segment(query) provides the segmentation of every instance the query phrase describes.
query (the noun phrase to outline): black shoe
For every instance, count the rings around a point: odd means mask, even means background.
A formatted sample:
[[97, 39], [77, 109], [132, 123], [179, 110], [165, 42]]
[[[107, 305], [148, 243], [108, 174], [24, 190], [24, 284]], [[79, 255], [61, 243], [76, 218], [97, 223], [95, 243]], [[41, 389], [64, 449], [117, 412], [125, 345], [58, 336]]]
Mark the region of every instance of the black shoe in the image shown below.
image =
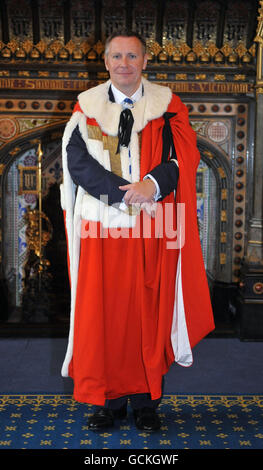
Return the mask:
[[95, 412], [88, 420], [88, 428], [91, 430], [102, 430], [105, 428], [113, 427], [114, 423], [113, 411], [103, 407], [99, 407]]
[[159, 430], [161, 425], [160, 420], [154, 408], [149, 408], [145, 407], [145, 408], [134, 410], [134, 415], [136, 427], [140, 430], [145, 430], [143, 431], [151, 432]]
[[98, 407], [98, 408], [95, 412], [88, 420], [88, 428], [95, 431], [98, 430], [103, 430], [104, 428], [108, 428], [113, 427], [114, 423], [114, 418], [119, 419], [125, 418], [127, 414], [127, 407], [126, 405], [119, 409], [113, 410], [103, 407]]

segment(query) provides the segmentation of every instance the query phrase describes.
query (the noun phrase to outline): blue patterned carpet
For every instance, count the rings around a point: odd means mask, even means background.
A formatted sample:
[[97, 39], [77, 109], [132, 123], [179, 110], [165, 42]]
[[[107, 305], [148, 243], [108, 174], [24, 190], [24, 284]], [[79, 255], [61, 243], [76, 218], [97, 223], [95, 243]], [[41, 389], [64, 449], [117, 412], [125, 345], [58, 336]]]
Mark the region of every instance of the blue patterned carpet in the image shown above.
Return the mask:
[[161, 449], [263, 449], [263, 395], [165, 395], [158, 411], [162, 421], [161, 430], [156, 433], [146, 433], [138, 431], [134, 425], [132, 412], [129, 407], [127, 419], [116, 421], [114, 429], [106, 432], [96, 433], [89, 431], [87, 427], [87, 417], [94, 412], [93, 406], [79, 403], [74, 400], [70, 394], [29, 394], [19, 395], [4, 394], [0, 396], [0, 449]]

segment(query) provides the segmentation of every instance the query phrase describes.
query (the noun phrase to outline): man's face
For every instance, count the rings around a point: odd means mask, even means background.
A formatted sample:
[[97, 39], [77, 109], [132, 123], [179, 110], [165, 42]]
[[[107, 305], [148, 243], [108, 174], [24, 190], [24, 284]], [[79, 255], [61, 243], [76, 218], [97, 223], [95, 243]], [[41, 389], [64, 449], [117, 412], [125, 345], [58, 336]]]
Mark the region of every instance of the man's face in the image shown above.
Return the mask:
[[114, 86], [125, 94], [131, 96], [136, 91], [140, 84], [142, 71], [146, 68], [147, 62], [147, 58], [146, 54], [143, 54], [142, 43], [135, 37], [116, 37], [110, 42], [107, 55], [105, 53], [105, 64], [106, 68], [109, 72], [111, 80]]

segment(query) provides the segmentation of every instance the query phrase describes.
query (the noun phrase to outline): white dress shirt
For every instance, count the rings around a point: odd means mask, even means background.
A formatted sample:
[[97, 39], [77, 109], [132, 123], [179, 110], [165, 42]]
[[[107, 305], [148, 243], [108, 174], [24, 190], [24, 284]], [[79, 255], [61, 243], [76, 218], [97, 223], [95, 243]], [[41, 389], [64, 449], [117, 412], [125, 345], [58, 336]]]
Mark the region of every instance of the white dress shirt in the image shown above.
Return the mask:
[[114, 97], [116, 103], [121, 104], [124, 100], [125, 98], [129, 98], [133, 101], [135, 102], [139, 100], [142, 96], [142, 82], [139, 87], [132, 96], [128, 97], [114, 86], [115, 85], [111, 84], [111, 87]]

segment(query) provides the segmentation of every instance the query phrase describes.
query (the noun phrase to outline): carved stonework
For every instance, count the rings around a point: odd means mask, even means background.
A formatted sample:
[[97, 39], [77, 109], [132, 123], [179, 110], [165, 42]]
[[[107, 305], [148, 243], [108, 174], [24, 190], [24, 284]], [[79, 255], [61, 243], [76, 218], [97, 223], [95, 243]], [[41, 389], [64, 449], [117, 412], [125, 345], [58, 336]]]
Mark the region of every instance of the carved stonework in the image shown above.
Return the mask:
[[240, 66], [254, 63], [255, 52], [253, 42], [252, 28], [256, 29], [256, 18], [254, 14], [256, 0], [249, 2], [245, 0], [231, 0], [224, 2], [205, 0], [198, 2], [190, 2], [186, 0], [165, 0], [161, 2], [154, 0], [136, 0], [132, 2], [128, 0], [102, 0], [98, 3], [91, 0], [59, 0], [55, 2], [48, 0], [37, 0], [33, 2], [22, 0], [3, 0], [3, 7], [0, 11], [0, 24], [2, 24], [2, 36], [0, 44], [0, 57], [11, 64], [20, 61], [25, 62], [76, 63], [103, 62], [103, 47], [98, 53], [98, 44], [104, 44], [106, 37], [114, 31], [126, 28], [133, 29], [144, 36], [148, 42], [152, 61], [156, 65], [166, 63], [170, 65], [184, 64], [191, 66], [197, 63], [203, 64]]
[[72, 44], [75, 44], [79, 41], [86, 40], [94, 44], [95, 38], [95, 13], [91, 3], [89, 4], [84, 0], [72, 0], [71, 5], [71, 22], [72, 40]]
[[[256, 53], [256, 49], [254, 43], [251, 47], [246, 48], [245, 44], [240, 42], [236, 47], [232, 47], [230, 43], [226, 43], [219, 49], [215, 43], [211, 41], [204, 43], [196, 40], [192, 48], [186, 43], [182, 42], [177, 46], [172, 42], [167, 40], [163, 46], [153, 39], [148, 39], [147, 42], [150, 62], [160, 64], [166, 62], [170, 65], [183, 64], [192, 66], [197, 63], [213, 66], [227, 63], [232, 65], [241, 66], [245, 64], [253, 64]], [[92, 45], [87, 41], [74, 38], [65, 44], [61, 40], [41, 41], [35, 45], [31, 40], [20, 41], [14, 39], [7, 44], [0, 41], [0, 55], [5, 62], [14, 63], [19, 59], [26, 63], [35, 60], [43, 61], [47, 60], [55, 63], [61, 62], [74, 63], [80, 62], [89, 63], [90, 61], [103, 64], [104, 58], [104, 44], [100, 41]]]

